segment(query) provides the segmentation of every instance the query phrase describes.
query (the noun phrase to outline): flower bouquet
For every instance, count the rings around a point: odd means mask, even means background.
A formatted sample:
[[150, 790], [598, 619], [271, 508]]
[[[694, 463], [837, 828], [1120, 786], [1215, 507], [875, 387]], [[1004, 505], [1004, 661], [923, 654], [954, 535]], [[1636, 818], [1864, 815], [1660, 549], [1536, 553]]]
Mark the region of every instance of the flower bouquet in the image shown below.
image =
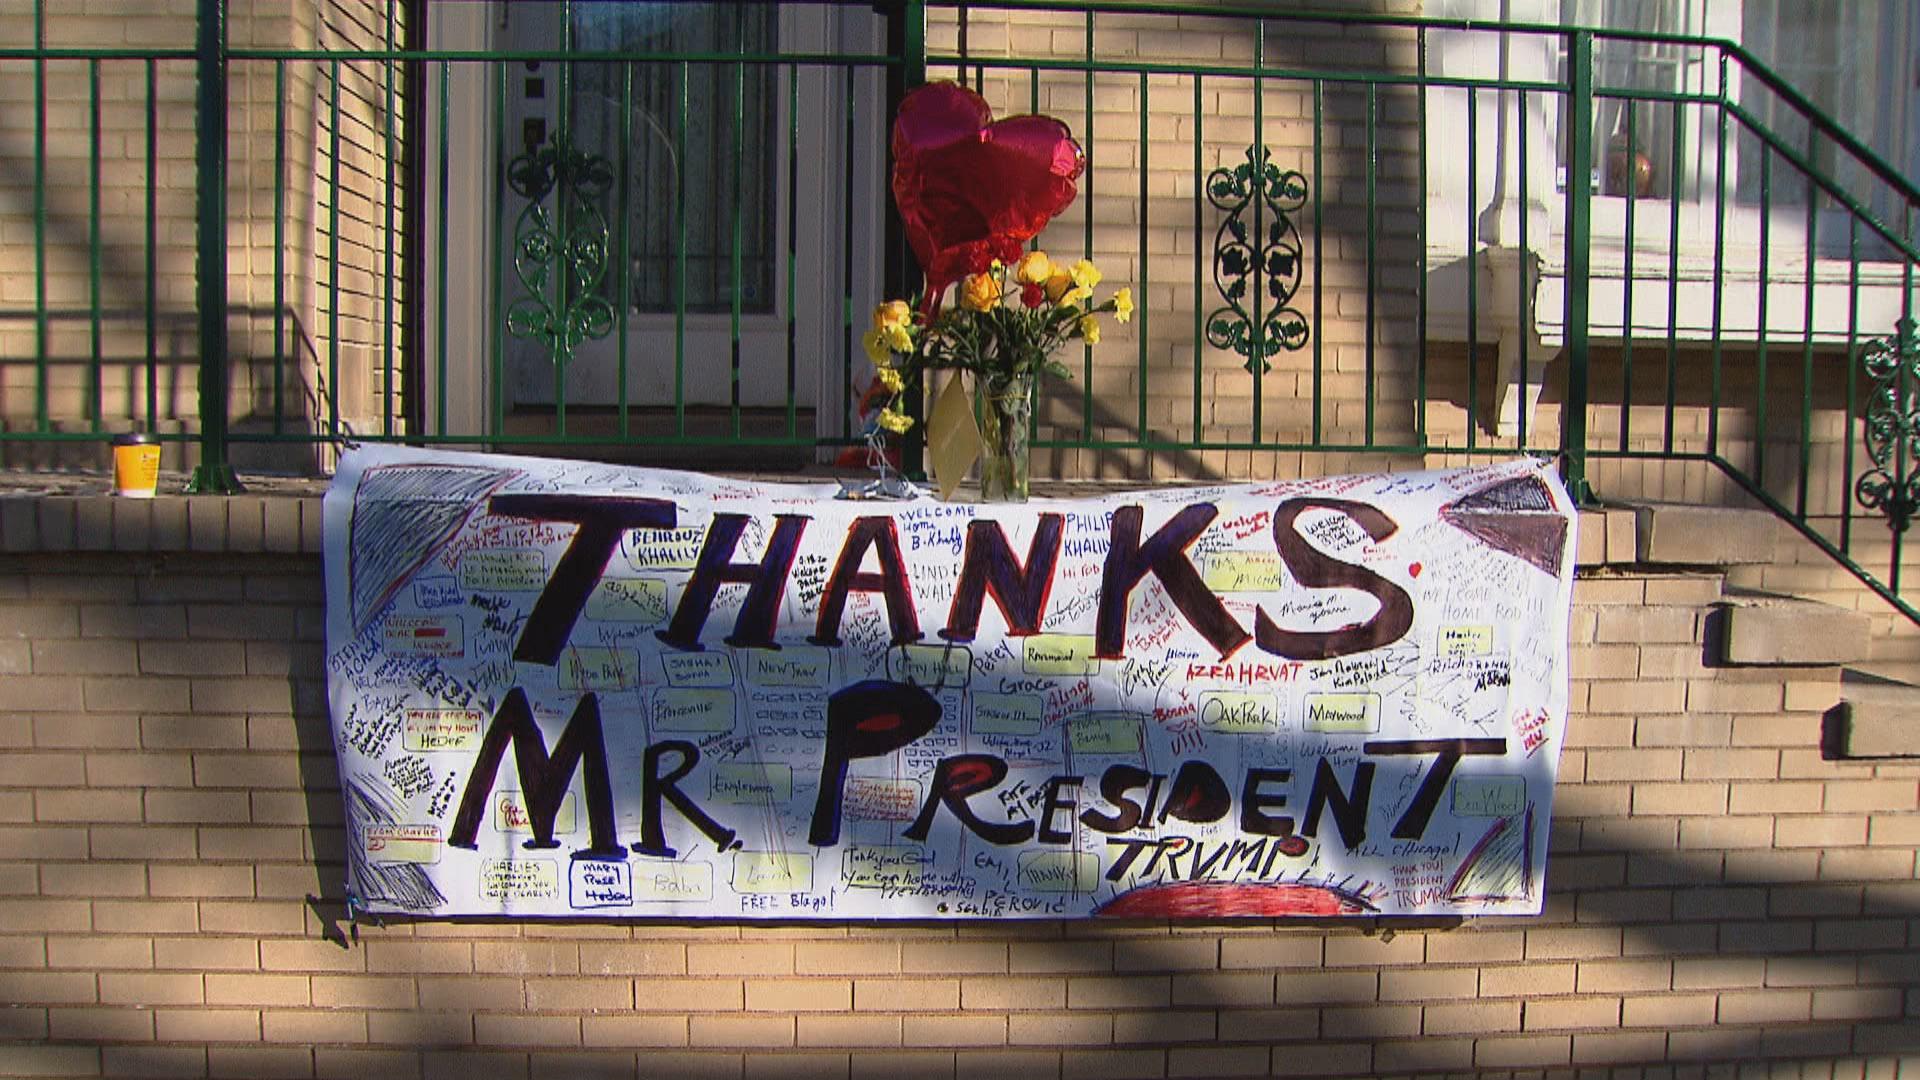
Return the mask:
[[981, 473], [983, 502], [1025, 501], [1029, 492], [1028, 438], [1036, 381], [1041, 374], [1070, 379], [1072, 373], [1051, 355], [1065, 343], [1078, 338], [1091, 346], [1100, 340], [1100, 315], [1109, 314], [1124, 324], [1135, 310], [1130, 290], [1124, 287], [1096, 305], [1091, 298], [1103, 275], [1085, 258], [1067, 267], [1055, 263], [1044, 251], [1028, 251], [1012, 268], [991, 260], [987, 268], [960, 280], [957, 305], [929, 315], [898, 299], [877, 306], [863, 344], [881, 386], [893, 395], [876, 418], [881, 429], [897, 433], [908, 431], [915, 421], [901, 407], [909, 394], [921, 394], [929, 370], [952, 370], [971, 374], [983, 446]]
[[[983, 440], [982, 498], [987, 501], [1025, 501], [1028, 489], [1027, 442], [1037, 376], [1071, 377], [1068, 369], [1051, 358], [1054, 351], [1073, 338], [1097, 344], [1102, 313], [1127, 322], [1134, 306], [1126, 288], [1097, 304], [1092, 298], [1102, 274], [1085, 258], [1067, 266], [1024, 246], [1073, 201], [1085, 158], [1066, 125], [1048, 116], [1020, 116], [994, 121], [985, 99], [961, 85], [942, 81], [918, 88], [904, 99], [894, 125], [892, 191], [910, 244], [927, 280], [918, 305], [896, 299], [878, 306], [864, 342], [880, 390], [891, 395], [875, 421], [883, 431], [904, 432], [915, 422], [902, 405], [926, 393], [928, 371], [943, 369], [970, 374]], [[957, 284], [957, 302], [943, 310], [946, 292]], [[955, 411], [934, 408], [935, 419]]]

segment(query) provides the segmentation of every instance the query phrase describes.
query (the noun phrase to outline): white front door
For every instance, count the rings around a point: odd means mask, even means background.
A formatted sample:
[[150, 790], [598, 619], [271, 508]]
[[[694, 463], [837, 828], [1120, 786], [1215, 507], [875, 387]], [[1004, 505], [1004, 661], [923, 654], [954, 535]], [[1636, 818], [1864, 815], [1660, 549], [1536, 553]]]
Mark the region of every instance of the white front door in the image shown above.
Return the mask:
[[[883, 75], [878, 67], [767, 62], [774, 55], [879, 52], [880, 24], [864, 6], [572, 1], [495, 3], [479, 26], [468, 5], [439, 5], [432, 14], [482, 37], [497, 52], [566, 54], [487, 65], [485, 96], [449, 94], [449, 128], [491, 129], [493, 181], [485, 210], [461, 206], [457, 182], [445, 207], [430, 208], [490, 233], [488, 296], [449, 297], [449, 311], [485, 310], [488, 355], [500, 358], [489, 409], [511, 416], [549, 416], [565, 405], [569, 432], [584, 432], [588, 417], [624, 414], [655, 435], [681, 405], [696, 417], [758, 411], [762, 435], [833, 436], [843, 428], [844, 359], [861, 356], [842, 311], [864, 309], [876, 295], [884, 191], [878, 115]], [[458, 252], [441, 253], [457, 269]]]

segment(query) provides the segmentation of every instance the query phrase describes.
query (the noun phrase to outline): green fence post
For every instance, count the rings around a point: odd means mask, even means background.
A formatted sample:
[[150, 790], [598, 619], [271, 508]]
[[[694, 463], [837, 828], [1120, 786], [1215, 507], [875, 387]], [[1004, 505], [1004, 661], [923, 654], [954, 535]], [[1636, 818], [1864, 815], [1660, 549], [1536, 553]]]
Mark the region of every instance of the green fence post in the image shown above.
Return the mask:
[[1586, 475], [1589, 382], [1589, 299], [1591, 243], [1592, 108], [1593, 32], [1576, 29], [1568, 34], [1569, 79], [1567, 103], [1566, 290], [1565, 308], [1568, 385], [1562, 420], [1562, 446], [1565, 482], [1576, 503], [1584, 504], [1592, 501]]
[[[882, 143], [889, 148], [886, 160], [889, 177], [892, 164], [890, 149], [890, 126], [904, 94], [926, 82], [926, 0], [901, 0], [888, 7], [887, 50], [899, 62], [887, 70], [887, 108], [880, 118]], [[901, 298], [910, 295], [911, 257], [898, 211], [887, 196], [885, 218], [883, 284], [885, 298]], [[925, 478], [925, 424], [917, 423], [901, 438], [902, 472], [916, 480]], [[920, 400], [905, 401], [910, 415], [921, 419], [925, 411]]]
[[231, 494], [244, 490], [228, 461], [228, 385], [226, 167], [227, 145], [227, 49], [224, 0], [198, 0], [196, 48], [196, 131], [197, 247], [196, 280], [200, 355], [198, 407], [201, 421], [200, 458], [187, 488], [190, 493]]

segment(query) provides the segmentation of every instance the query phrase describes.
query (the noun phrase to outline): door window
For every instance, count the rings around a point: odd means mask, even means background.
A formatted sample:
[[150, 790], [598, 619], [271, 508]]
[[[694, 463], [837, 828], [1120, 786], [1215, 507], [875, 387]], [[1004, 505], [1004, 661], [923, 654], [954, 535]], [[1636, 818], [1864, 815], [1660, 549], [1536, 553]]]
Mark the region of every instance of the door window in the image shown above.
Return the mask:
[[[615, 160], [623, 139], [630, 155], [627, 199], [611, 201], [628, 206], [629, 311], [669, 314], [682, 299], [689, 312], [731, 312], [735, 288], [734, 245], [739, 240], [739, 308], [748, 314], [774, 311], [776, 189], [773, 183], [776, 109], [774, 65], [655, 62], [577, 64], [571, 103], [574, 136], [581, 149]], [[572, 48], [587, 53], [720, 54], [768, 55], [778, 51], [778, 9], [771, 4], [586, 2], [569, 5]], [[680, 295], [681, 270], [675, 244], [685, 227], [685, 296]], [[611, 304], [618, 277], [609, 273], [603, 288]]]

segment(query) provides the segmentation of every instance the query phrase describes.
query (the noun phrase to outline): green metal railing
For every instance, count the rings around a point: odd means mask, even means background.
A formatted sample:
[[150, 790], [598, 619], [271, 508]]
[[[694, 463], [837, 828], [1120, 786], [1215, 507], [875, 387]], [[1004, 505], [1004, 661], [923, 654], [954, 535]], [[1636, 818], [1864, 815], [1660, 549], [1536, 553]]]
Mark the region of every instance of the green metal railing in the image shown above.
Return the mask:
[[[1078, 450], [1453, 455], [1558, 452], [1571, 487], [1586, 499], [1590, 469], [1611, 470], [1610, 495], [1638, 496], [1623, 468], [1640, 463], [1693, 462], [1779, 514], [1911, 618], [1920, 615], [1901, 592], [1904, 530], [1920, 503], [1920, 351], [1913, 327], [1914, 217], [1920, 190], [1745, 49], [1731, 42], [1673, 34], [1352, 14], [1275, 13], [1266, 5], [1209, 5], [1199, 29], [1238, 35], [1245, 47], [1202, 62], [1150, 58], [1153, 18], [1176, 30], [1194, 21], [1194, 8], [1179, 4], [1084, 5], [1010, 0], [961, 10], [957, 49], [929, 57], [929, 69], [1029, 103], [1061, 102], [1060, 82], [1082, 81], [1084, 111], [1063, 114], [1079, 131], [1097, 131], [1096, 92], [1130, 86], [1141, 117], [1133, 142], [1139, 251], [1149, 248], [1149, 96], [1192, 93], [1189, 111], [1165, 110], [1193, 127], [1192, 272], [1174, 290], [1192, 289], [1191, 422], [1175, 439], [1154, 436], [1147, 415], [1155, 381], [1179, 375], [1148, 355], [1165, 347], [1139, 333], [1132, 425], [1099, 417], [1088, 360], [1075, 435], [1036, 438], [1036, 445]], [[1262, 289], [1252, 289], [1243, 356], [1292, 360], [1295, 393], [1312, 398], [1307, 418], [1275, 424], [1268, 413], [1271, 364], [1249, 361], [1245, 378], [1227, 383], [1197, 345], [1212, 327], [1202, 257], [1211, 222], [1200, 185], [1209, 86], [1252, 86], [1254, 130], [1264, 133], [1263, 103], [1275, 90], [1309, 100], [1310, 132], [1296, 140], [1310, 295], [1302, 311], [1309, 333], [1278, 329], [1261, 317]], [[1078, 20], [1082, 55], [1033, 57], [996, 46], [992, 56], [968, 49], [968, 26], [1004, 13], [1052, 12], [1069, 31]], [[1415, 116], [1416, 213], [1396, 225], [1381, 210], [1383, 113]], [[1322, 331], [1357, 320], [1363, 325], [1361, 399], [1354, 419], [1339, 418]], [[1384, 274], [1395, 258], [1416, 260], [1412, 341], [1389, 356]], [[1497, 70], [1432, 71], [1430, 56], [1471, 38], [1503, 56]], [[1229, 394], [1252, 401], [1250, 430], [1232, 435], [1206, 423], [1208, 402]], [[1338, 261], [1360, 262], [1361, 303], [1335, 306], [1322, 285]], [[1666, 52], [1694, 76], [1650, 86], [1626, 56]], [[1638, 178], [1650, 134], [1667, 140], [1665, 191], [1645, 190]], [[1528, 50], [1560, 60], [1552, 78], [1509, 78], [1504, 59]], [[1431, 138], [1437, 112], [1465, 122], [1464, 146], [1438, 154]], [[1487, 360], [1496, 360], [1513, 415], [1486, 416]], [[1343, 208], [1326, 194], [1331, 154], [1365, 182], [1347, 186]], [[1466, 387], [1447, 431], [1437, 384], [1464, 376]], [[1499, 354], [1486, 357], [1487, 312], [1505, 308]], [[1449, 293], [1434, 259], [1455, 259], [1465, 281]], [[1091, 146], [1085, 190], [1100, 191], [1101, 153]], [[1375, 46], [1386, 58], [1327, 62], [1322, 55], [1360, 56], [1354, 42]], [[1510, 222], [1488, 214], [1488, 179], [1496, 211], [1503, 197], [1519, 204]], [[1533, 394], [1558, 399], [1549, 424], [1536, 422]], [[1468, 219], [1447, 239], [1438, 215], [1459, 212]], [[1512, 158], [1488, 168], [1489, 144], [1504, 141]], [[1864, 513], [1891, 526], [1876, 535], [1855, 528]], [[1619, 123], [1608, 139], [1596, 138], [1597, 118], [1608, 113]], [[1560, 311], [1545, 311], [1543, 283], [1558, 286]], [[1245, 149], [1250, 165], [1273, 149], [1265, 137]], [[1292, 301], [1299, 284], [1289, 273], [1274, 302]], [[1435, 329], [1464, 308], [1464, 334]], [[1154, 284], [1143, 267], [1132, 282], [1143, 293]], [[1559, 154], [1529, 154], [1530, 137]], [[1557, 125], [1532, 124], [1534, 112], [1557, 116]], [[1534, 340], [1548, 322], [1557, 342]]]
[[[1020, 0], [781, 6], [778, 21], [827, 27], [804, 49], [749, 46], [744, 28], [697, 47], [643, 40], [583, 49], [563, 4], [551, 48], [421, 49], [394, 20], [364, 48], [280, 49], [228, 44], [221, 0], [203, 0], [192, 48], [0, 48], [0, 77], [32, 80], [32, 156], [0, 180], [29, 195], [31, 247], [6, 239], [15, 281], [32, 269], [31, 306], [0, 311], [6, 446], [85, 447], [132, 427], [156, 431], [196, 460], [195, 487], [231, 491], [235, 461], [312, 465], [314, 452], [347, 439], [616, 454], [735, 448], [800, 460], [863, 444], [864, 311], [916, 280], [885, 195], [885, 137], [892, 101], [928, 77], [966, 81], [1006, 112], [1050, 111], [1075, 128], [1087, 154], [1080, 199], [1044, 238], [1057, 253], [1089, 252], [1142, 299], [1136, 323], [1074, 359], [1075, 381], [1047, 389], [1033, 443], [1086, 471], [1257, 472], [1256, 457], [1343, 454], [1351, 462], [1556, 453], [1576, 492], [1631, 497], [1630, 467], [1686, 462], [1779, 513], [1902, 610], [1903, 532], [1920, 506], [1920, 358], [1913, 329], [1916, 186], [1737, 43], [1678, 34], [1217, 5]], [[193, 206], [162, 181], [194, 87]], [[622, 136], [595, 141], [574, 89], [589, 82]], [[183, 214], [192, 220], [192, 258], [177, 241]], [[195, 393], [164, 392], [191, 370]]]

